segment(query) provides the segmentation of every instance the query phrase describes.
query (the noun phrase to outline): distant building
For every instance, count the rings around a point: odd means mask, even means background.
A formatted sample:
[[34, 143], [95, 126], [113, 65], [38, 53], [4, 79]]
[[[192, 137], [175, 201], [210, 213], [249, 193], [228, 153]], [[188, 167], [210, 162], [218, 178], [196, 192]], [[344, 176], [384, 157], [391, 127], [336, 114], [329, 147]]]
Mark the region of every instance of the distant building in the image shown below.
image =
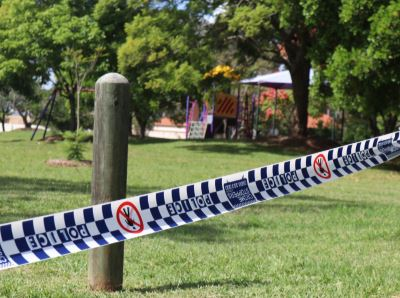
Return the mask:
[[[17, 113], [15, 113], [6, 117], [5, 126], [5, 130], [6, 132], [18, 129], [22, 129], [26, 127], [25, 126], [22, 117]], [[1, 125], [0, 126], [0, 133], [3, 132]]]
[[[184, 123], [180, 124], [176, 124], [173, 120], [167, 117], [162, 117], [159, 121], [155, 122], [152, 128], [151, 129], [146, 131], [146, 136], [155, 138], [172, 139], [185, 139], [186, 137], [186, 130], [185, 125]], [[135, 129], [132, 130], [135, 132]]]

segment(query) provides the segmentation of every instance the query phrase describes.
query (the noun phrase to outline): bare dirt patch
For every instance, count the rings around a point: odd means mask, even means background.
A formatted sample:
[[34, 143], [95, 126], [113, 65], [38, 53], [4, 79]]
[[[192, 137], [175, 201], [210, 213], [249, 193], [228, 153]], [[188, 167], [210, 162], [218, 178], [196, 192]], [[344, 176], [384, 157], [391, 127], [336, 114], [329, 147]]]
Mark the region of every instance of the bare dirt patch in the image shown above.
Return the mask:
[[74, 160], [55, 159], [51, 159], [51, 160], [46, 161], [46, 163], [48, 166], [57, 167], [91, 167], [93, 161], [87, 160], [78, 161]]
[[45, 140], [40, 140], [45, 142], [48, 143], [52, 143], [60, 141], [64, 141], [64, 137], [60, 135], [55, 135], [53, 136], [49, 136], [44, 139]]

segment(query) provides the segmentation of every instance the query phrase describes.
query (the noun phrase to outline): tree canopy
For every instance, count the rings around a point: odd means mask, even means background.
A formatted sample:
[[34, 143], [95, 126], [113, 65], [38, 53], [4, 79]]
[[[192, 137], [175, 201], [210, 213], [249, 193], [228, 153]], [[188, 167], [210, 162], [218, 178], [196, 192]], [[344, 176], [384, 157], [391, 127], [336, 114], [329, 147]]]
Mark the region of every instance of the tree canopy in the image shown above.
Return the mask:
[[[225, 0], [51, 0], [46, 1], [26, 0], [2, 0], [0, 7], [0, 90], [15, 90], [26, 103], [25, 109], [38, 104], [41, 98], [36, 96], [36, 87], [53, 80], [65, 100], [55, 109], [69, 116], [69, 129], [75, 129], [80, 115], [79, 110], [82, 105], [88, 115], [93, 103], [91, 95], [84, 95], [82, 103], [80, 93], [83, 87], [93, 85], [96, 78], [105, 72], [118, 71], [127, 76], [132, 85], [133, 112], [142, 132], [166, 111], [171, 116], [182, 113], [184, 101], [187, 95], [201, 97], [207, 82], [203, 75], [218, 64], [231, 66], [242, 75], [260, 74], [260, 69], [272, 71], [281, 64], [290, 71], [293, 83], [293, 94], [295, 106], [295, 133], [306, 136], [310, 100], [341, 109], [368, 122], [373, 134], [393, 130], [398, 122], [400, 111], [399, 38], [400, 16], [400, 0], [245, 0], [241, 1]], [[311, 66], [315, 69], [314, 91], [324, 91], [309, 99], [309, 74]]]
[[[74, 74], [73, 66], [69, 61], [71, 51], [78, 51], [86, 57], [94, 55], [97, 49], [101, 46], [103, 35], [97, 24], [91, 15], [78, 16], [75, 12], [81, 10], [82, 3], [63, 0], [57, 1], [39, 2], [32, 0], [5, 0], [0, 7], [0, 39], [5, 40], [0, 45], [0, 81], [5, 82], [21, 93], [28, 95], [36, 82], [43, 83], [50, 80], [52, 72], [56, 77], [56, 86], [64, 97], [68, 99], [70, 116], [70, 128], [74, 129], [76, 125], [76, 91], [77, 79]], [[74, 6], [79, 4], [79, 7]]]
[[125, 42], [119, 49], [118, 53], [119, 69], [132, 82], [133, 108], [143, 136], [146, 127], [150, 121], [160, 115], [160, 111], [174, 109], [177, 103], [182, 102], [186, 95], [195, 95], [199, 93], [199, 84], [210, 62], [209, 50], [206, 44], [202, 43], [198, 20], [192, 17], [188, 11], [180, 9], [176, 5], [171, 5], [160, 10], [148, 9], [137, 15], [133, 19], [126, 27], [127, 38]]
[[285, 65], [290, 72], [293, 83], [293, 93], [296, 106], [296, 130], [299, 135], [307, 135], [308, 100], [309, 94], [309, 76], [312, 60], [321, 60], [322, 53], [331, 47], [330, 41], [336, 37], [338, 24], [337, 20], [339, 1], [335, 0], [320, 1], [276, 0], [265, 0], [259, 1], [247, 0], [238, 2], [234, 1], [224, 1], [225, 12], [219, 20], [228, 24], [228, 30], [235, 34], [240, 52], [250, 56], [259, 57]]
[[378, 1], [349, 1], [344, 1], [340, 19], [347, 33], [342, 39], [339, 45], [332, 54], [325, 72], [333, 91], [333, 100], [336, 105], [353, 113], [357, 113], [368, 119], [371, 131], [376, 135], [382, 132], [389, 132], [395, 129], [400, 111], [400, 82], [399, 67], [400, 57], [399, 53], [400, 37], [400, 2]]

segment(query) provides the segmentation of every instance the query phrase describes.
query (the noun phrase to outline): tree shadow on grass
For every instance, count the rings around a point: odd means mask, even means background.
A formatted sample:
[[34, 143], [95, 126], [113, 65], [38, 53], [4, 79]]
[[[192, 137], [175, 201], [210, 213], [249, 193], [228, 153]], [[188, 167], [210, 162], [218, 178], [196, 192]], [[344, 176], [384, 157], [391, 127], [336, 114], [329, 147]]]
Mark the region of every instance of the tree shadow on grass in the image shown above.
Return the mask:
[[147, 137], [143, 139], [136, 137], [130, 137], [129, 140], [129, 144], [145, 145], [156, 144], [170, 143], [179, 142], [180, 140], [171, 139], [153, 138], [149, 138]]
[[[237, 155], [248, 155], [254, 153], [282, 154], [292, 156], [300, 156], [306, 154], [311, 153], [311, 151], [300, 150], [296, 150], [293, 148], [289, 148], [273, 146], [268, 146], [259, 144], [249, 143], [242, 143], [232, 142], [216, 143], [214, 140], [209, 142], [200, 142], [193, 144], [193, 142], [185, 145], [180, 146], [180, 148], [185, 149], [196, 152], [209, 153], [217, 153]], [[246, 146], [237, 146], [241, 144], [246, 144]]]
[[244, 288], [249, 287], [255, 285], [262, 285], [264, 286], [270, 284], [270, 281], [258, 279], [246, 280], [247, 279], [235, 280], [224, 280], [204, 281], [190, 282], [176, 283], [178, 284], [171, 283], [163, 285], [153, 287], [135, 288], [127, 288], [122, 291], [126, 292], [146, 294], [156, 293], [161, 294], [166, 294], [172, 291], [185, 290], [198, 289], [208, 287], [235, 287]]
[[0, 140], [0, 143], [16, 143], [23, 142], [26, 140], [20, 139], [13, 139], [11, 140]]
[[230, 236], [231, 234], [231, 230], [215, 223], [208, 223], [203, 222], [199, 223], [193, 223], [188, 225], [182, 226], [177, 229], [170, 230], [158, 235], [161, 237], [165, 237], [171, 240], [175, 241], [188, 243], [189, 242], [204, 242], [208, 243], [217, 242], [219, 243], [232, 241]]
[[[82, 199], [81, 203], [87, 205], [91, 205], [89, 200], [91, 192], [91, 186], [90, 182], [74, 182], [62, 180], [38, 178], [24, 178], [18, 177], [0, 176], [0, 222], [7, 222], [13, 220], [29, 218], [44, 215], [42, 204], [46, 204], [46, 200], [49, 200], [52, 207], [45, 206], [51, 208], [57, 208], [57, 201], [59, 203], [70, 195], [82, 195]], [[133, 185], [128, 187], [127, 192], [130, 196], [138, 195], [152, 192], [161, 187], [142, 187]], [[62, 212], [67, 210], [58, 210]], [[82, 206], [75, 206], [77, 208]]]
[[51, 192], [72, 193], [74, 194], [79, 193], [84, 194], [90, 192], [90, 183], [86, 182], [74, 182], [61, 180], [41, 178], [28, 178], [5, 176], [0, 176], [0, 186], [1, 184], [0, 193], [6, 194], [9, 192], [25, 194], [40, 192]]
[[[19, 194], [27, 200], [32, 197], [28, 195], [30, 194], [41, 192], [52, 192], [72, 194], [86, 194], [90, 195], [91, 189], [91, 182], [74, 182], [63, 180], [40, 178], [27, 178], [4, 176], [0, 176], [0, 194], [2, 193], [5, 195], [10, 192]], [[145, 194], [155, 191], [161, 188], [160, 186], [155, 186], [147, 187], [131, 185], [127, 187], [127, 193], [131, 196]]]
[[156, 138], [147, 138], [143, 139], [137, 138], [129, 138], [129, 144], [145, 145], [169, 143], [182, 143], [179, 148], [197, 152], [230, 154], [241, 155], [247, 155], [252, 153], [259, 152], [278, 154], [283, 154], [297, 156], [315, 152], [311, 149], [298, 148], [287, 146], [288, 147], [242, 141], [230, 141], [222, 140], [218, 141], [210, 139], [208, 140], [191, 140], [187, 142], [183, 140], [160, 139]]
[[269, 203], [261, 204], [253, 208], [264, 209], [268, 209], [278, 210], [279, 212], [298, 213], [314, 213], [324, 211], [334, 210], [349, 209], [360, 208], [358, 209], [372, 208], [376, 207], [376, 204], [367, 202], [359, 201], [334, 199], [329, 197], [310, 195], [297, 195], [287, 198], [286, 198], [285, 202], [279, 202], [279, 198]]

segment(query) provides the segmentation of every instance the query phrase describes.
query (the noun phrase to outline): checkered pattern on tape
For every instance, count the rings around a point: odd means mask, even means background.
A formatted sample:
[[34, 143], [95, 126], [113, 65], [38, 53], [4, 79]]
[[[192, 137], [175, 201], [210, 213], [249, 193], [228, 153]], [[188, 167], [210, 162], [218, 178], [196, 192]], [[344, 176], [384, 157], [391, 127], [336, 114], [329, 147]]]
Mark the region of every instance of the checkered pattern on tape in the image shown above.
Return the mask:
[[[19, 265], [27, 264], [76, 252], [96, 247], [121, 241], [126, 239], [115, 224], [112, 213], [111, 204], [105, 204], [100, 206], [90, 207], [73, 211], [22, 221], [11, 224], [7, 224], [0, 227], [1, 244], [5, 252], [7, 252], [7, 257]], [[63, 239], [56, 235], [57, 241], [52, 240], [50, 235], [50, 242], [43, 247], [38, 246], [31, 248], [28, 242], [30, 236], [41, 234], [56, 233], [61, 230], [73, 228], [85, 224], [89, 233], [88, 237], [83, 237], [79, 236], [75, 238], [68, 236]]]
[[[211, 180], [184, 187], [172, 189], [166, 191], [139, 197], [140, 205], [144, 218], [150, 219], [147, 223], [153, 231], [159, 231], [207, 218], [236, 209], [230, 203], [223, 188], [223, 178]], [[246, 175], [248, 180], [248, 187], [258, 201], [266, 200], [278, 197], [314, 186], [325, 182], [315, 174], [312, 163], [313, 161], [313, 154], [303, 157], [261, 168], [248, 171]], [[386, 160], [386, 156], [382, 154], [376, 155], [372, 148], [376, 148], [378, 138], [328, 150], [327, 153], [327, 158], [332, 174], [333, 179], [339, 177], [349, 174], [380, 164]], [[184, 199], [203, 195], [210, 194], [213, 205], [171, 216], [168, 212], [166, 205]], [[261, 180], [268, 177], [272, 177], [295, 170], [299, 180], [281, 186], [265, 189]], [[372, 157], [366, 160], [349, 165], [345, 164], [342, 157], [362, 150], [369, 150]]]
[[[249, 186], [258, 201], [271, 199], [308, 188], [321, 183], [325, 182], [315, 174], [312, 163], [313, 161], [313, 155], [309, 155], [304, 157], [299, 158], [257, 169], [248, 172], [248, 176]], [[378, 138], [373, 139], [360, 142], [337, 148], [327, 151], [327, 160], [332, 173], [332, 179], [338, 178], [382, 163], [387, 160], [386, 156], [380, 153], [376, 153], [373, 148], [376, 148]], [[298, 177], [298, 181], [292, 182], [281, 186], [265, 189], [262, 180], [271, 177], [286, 173], [291, 171], [295, 171]], [[368, 150], [372, 157], [362, 161], [347, 165], [344, 163], [343, 156], [362, 151], [363, 150]]]
[[[156, 232], [170, 228], [212, 217], [233, 210], [233, 208], [229, 202], [224, 191], [222, 177], [214, 180], [210, 180], [182, 187], [171, 189], [165, 191], [142, 196], [139, 199], [140, 206], [143, 218], [148, 219], [147, 223], [150, 228]], [[167, 209], [167, 204], [177, 202], [183, 199], [198, 197], [198, 196], [209, 195], [211, 200], [212, 204], [210, 205], [193, 210], [193, 209], [181, 214], [170, 215]]]
[[[248, 175], [249, 187], [258, 201], [268, 200], [310, 187], [313, 185], [318, 184], [319, 180], [310, 178], [307, 168], [312, 167], [311, 162], [311, 156], [305, 157], [276, 164], [249, 171]], [[275, 177], [286, 172], [286, 173], [291, 171], [296, 171], [298, 181], [289, 183], [285, 185], [277, 186], [266, 189], [263, 184], [262, 179], [266, 179], [271, 177]]]

